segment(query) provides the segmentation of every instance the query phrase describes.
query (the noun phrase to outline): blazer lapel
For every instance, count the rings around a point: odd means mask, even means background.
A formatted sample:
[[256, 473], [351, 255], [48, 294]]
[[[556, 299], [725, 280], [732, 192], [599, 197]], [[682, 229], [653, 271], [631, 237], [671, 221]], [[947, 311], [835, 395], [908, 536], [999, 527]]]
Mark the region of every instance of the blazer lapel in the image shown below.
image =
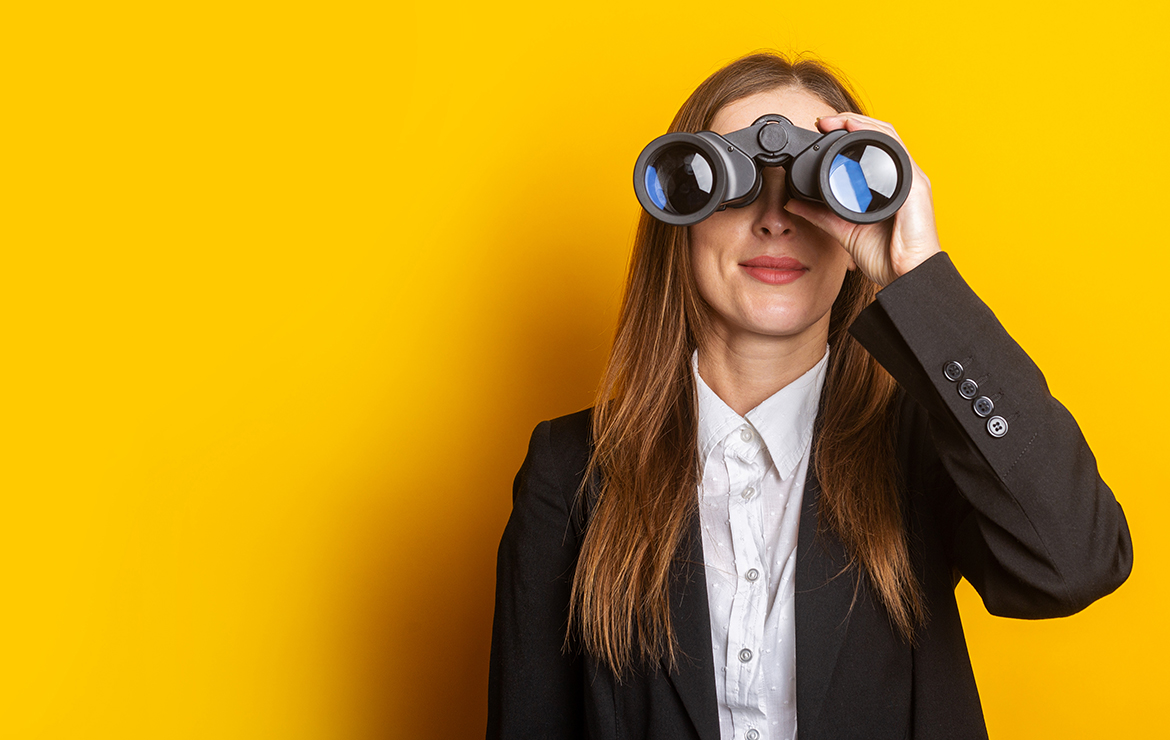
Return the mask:
[[685, 556], [675, 562], [671, 592], [671, 616], [680, 652], [676, 671], [667, 673], [681, 699], [701, 740], [719, 740], [720, 731], [712, 652], [710, 621], [699, 516], [697, 512], [692, 517]]
[[802, 739], [816, 737], [817, 721], [834, 673], [842, 643], [848, 628], [848, 616], [855, 593], [856, 570], [841, 572], [847, 560], [842, 544], [831, 532], [818, 531], [817, 515], [820, 491], [815, 474], [815, 460], [809, 461], [798, 536], [795, 592], [796, 672], [798, 719], [798, 736]]

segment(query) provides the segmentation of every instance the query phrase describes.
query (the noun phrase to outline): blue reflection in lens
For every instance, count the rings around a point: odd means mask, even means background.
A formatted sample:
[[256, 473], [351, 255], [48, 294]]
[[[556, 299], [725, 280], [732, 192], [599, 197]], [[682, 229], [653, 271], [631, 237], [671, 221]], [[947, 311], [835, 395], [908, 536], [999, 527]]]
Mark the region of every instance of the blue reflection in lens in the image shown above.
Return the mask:
[[865, 213], [873, 199], [871, 192], [861, 166], [857, 161], [838, 154], [834, 159], [830, 168], [829, 182], [833, 194], [844, 207], [858, 213]]
[[695, 213], [710, 205], [715, 185], [715, 172], [704, 154], [688, 141], [669, 145], [655, 152], [645, 167], [644, 182], [646, 194], [652, 207], [673, 215], [686, 215]]
[[658, 178], [655, 166], [648, 166], [646, 171], [645, 180], [646, 189], [651, 199], [656, 206], [662, 209], [666, 210], [666, 197], [661, 184]]

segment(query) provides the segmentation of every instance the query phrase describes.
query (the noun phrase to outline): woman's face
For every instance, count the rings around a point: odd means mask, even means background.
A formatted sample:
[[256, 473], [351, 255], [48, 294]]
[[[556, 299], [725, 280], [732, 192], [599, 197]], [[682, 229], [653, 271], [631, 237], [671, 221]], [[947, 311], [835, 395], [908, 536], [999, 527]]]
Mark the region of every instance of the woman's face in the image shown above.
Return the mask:
[[[788, 198], [783, 167], [762, 168], [763, 188], [755, 201], [747, 207], [721, 211], [690, 227], [692, 262], [700, 294], [713, 310], [712, 330], [726, 342], [756, 334], [761, 337], [786, 337], [803, 342], [827, 338], [830, 309], [853, 262], [842, 246], [827, 233], [782, 209]], [[783, 88], [761, 93], [733, 102], [716, 113], [711, 129], [722, 135], [748, 126], [764, 114], [782, 114], [799, 127], [816, 130], [815, 118], [835, 114], [835, 110], [815, 95], [797, 88]]]

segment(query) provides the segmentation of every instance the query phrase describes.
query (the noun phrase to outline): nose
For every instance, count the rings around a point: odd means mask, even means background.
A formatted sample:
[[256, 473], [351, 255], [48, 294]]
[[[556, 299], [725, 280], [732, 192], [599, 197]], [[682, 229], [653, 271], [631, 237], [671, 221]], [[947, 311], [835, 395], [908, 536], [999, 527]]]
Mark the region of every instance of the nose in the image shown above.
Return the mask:
[[786, 184], [786, 170], [781, 167], [766, 167], [761, 174], [763, 180], [760, 193], [752, 206], [755, 218], [753, 228], [757, 235], [763, 237], [776, 237], [792, 233], [794, 224], [794, 216], [783, 208], [790, 198]]

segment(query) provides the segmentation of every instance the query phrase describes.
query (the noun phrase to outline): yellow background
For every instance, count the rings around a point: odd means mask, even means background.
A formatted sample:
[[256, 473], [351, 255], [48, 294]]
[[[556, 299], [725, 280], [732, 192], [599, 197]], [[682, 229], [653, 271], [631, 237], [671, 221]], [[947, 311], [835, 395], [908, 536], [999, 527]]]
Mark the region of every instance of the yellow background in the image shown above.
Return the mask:
[[480, 4], [461, 1], [418, 3], [12, 3], [0, 24], [2, 443], [0, 447], [0, 736], [7, 738], [393, 738], [482, 736], [496, 545], [510, 508], [510, 484], [535, 423], [589, 405], [606, 352], [638, 207], [630, 185], [632, 162], [696, 84], [722, 64], [753, 49], [811, 50], [850, 73], [876, 117], [892, 121], [933, 183], [942, 240], [962, 272], [1045, 371], [1054, 393], [1076, 414], [1129, 518], [1137, 553], [1133, 576], [1117, 593], [1071, 619], [1029, 623], [990, 618], [965, 584], [959, 598], [993, 738], [1153, 737], [1165, 733], [1166, 612], [1168, 360], [1165, 323], [1167, 14], [1164, 3], [697, 3]]

